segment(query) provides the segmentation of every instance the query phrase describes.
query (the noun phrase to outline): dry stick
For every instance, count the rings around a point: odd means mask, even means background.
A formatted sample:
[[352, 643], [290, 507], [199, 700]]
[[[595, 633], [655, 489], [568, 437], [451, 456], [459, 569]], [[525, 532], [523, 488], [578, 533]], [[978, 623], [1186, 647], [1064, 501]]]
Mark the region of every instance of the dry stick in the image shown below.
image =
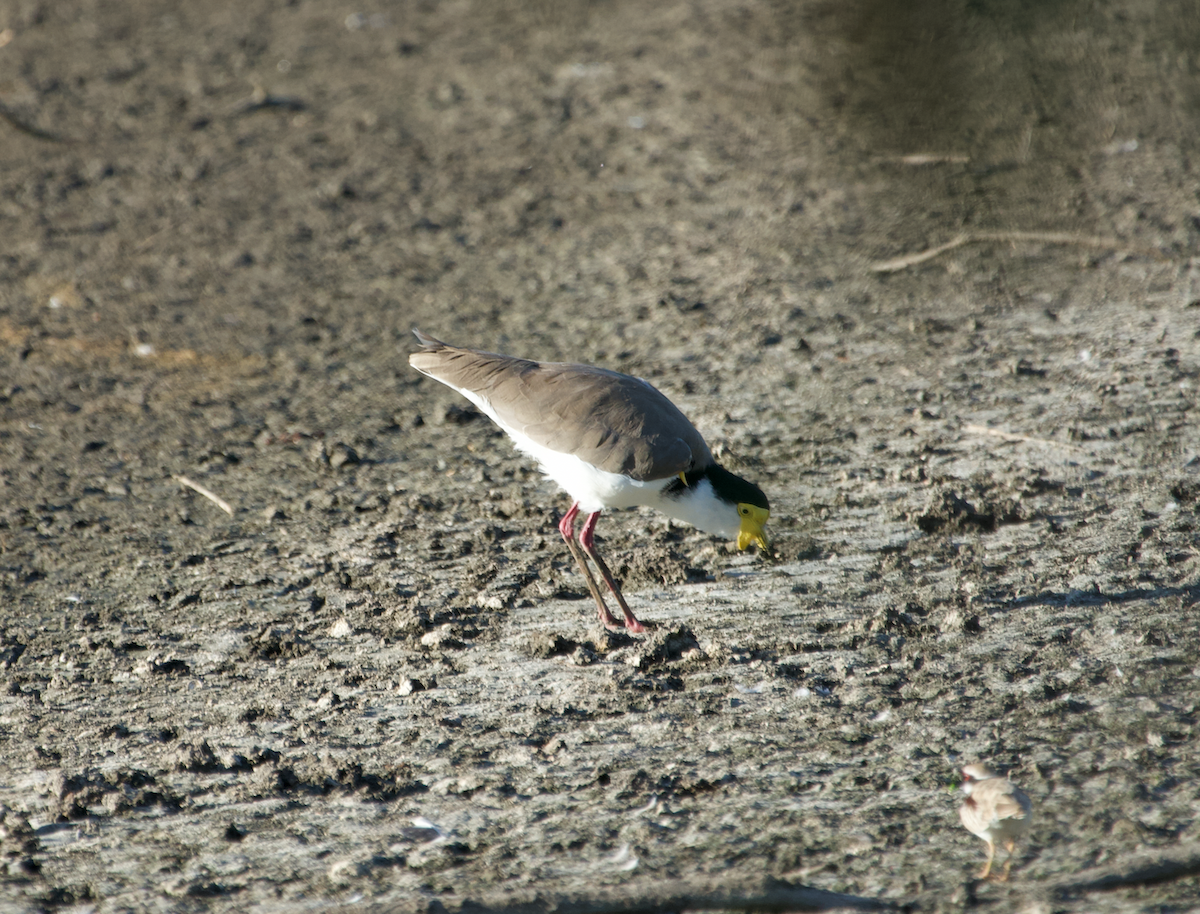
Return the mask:
[[887, 261], [877, 261], [871, 265], [871, 271], [883, 273], [896, 272], [932, 259], [945, 252], [967, 244], [992, 242], [1011, 243], [1026, 242], [1052, 244], [1067, 244], [1091, 247], [1124, 250], [1164, 261], [1171, 260], [1159, 251], [1131, 246], [1118, 239], [1077, 235], [1066, 233], [1010, 231], [1012, 232], [988, 232], [963, 234], [940, 246], [920, 252], [903, 256]]
[[17, 130], [40, 140], [58, 143], [70, 143], [71, 141], [51, 132], [43, 130], [27, 122], [21, 118], [6, 105], [0, 101], [0, 117]]
[[1010, 433], [988, 427], [975, 424], [968, 424], [963, 427], [964, 432], [994, 436], [1010, 442], [1025, 442], [1042, 444], [1078, 450], [1083, 450], [1083, 448], [1063, 442]]
[[239, 103], [234, 109], [232, 113], [238, 115], [250, 113], [268, 108], [279, 108], [292, 111], [306, 111], [307, 105], [302, 99], [295, 97], [274, 95], [267, 93], [263, 87], [256, 85], [251, 96], [248, 100]]
[[233, 517], [234, 513], [233, 508], [225, 501], [210, 490], [182, 475], [174, 475], [173, 478], [183, 485], [195, 491], [210, 500], [229, 515]]
[[149, 247], [162, 236], [175, 230], [177, 226], [173, 222], [169, 222], [165, 227], [144, 238], [132, 247], [136, 251], [143, 251]]
[[875, 157], [874, 161], [885, 163], [895, 163], [908, 166], [921, 166], [945, 164], [965, 164], [970, 162], [970, 157], [966, 155], [949, 153], [913, 153], [894, 156], [881, 156]]
[[919, 253], [906, 255], [892, 260], [872, 263], [871, 268], [873, 272], [896, 272], [929, 260], [943, 253], [968, 243], [972, 239], [967, 235], [961, 235], [945, 244]]

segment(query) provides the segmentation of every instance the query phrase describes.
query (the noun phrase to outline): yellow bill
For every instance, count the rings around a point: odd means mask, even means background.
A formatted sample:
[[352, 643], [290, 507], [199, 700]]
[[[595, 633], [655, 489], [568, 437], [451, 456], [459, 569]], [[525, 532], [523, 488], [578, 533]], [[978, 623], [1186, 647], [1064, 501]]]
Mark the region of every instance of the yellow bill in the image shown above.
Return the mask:
[[769, 542], [765, 533], [765, 527], [770, 515], [769, 509], [743, 503], [738, 506], [739, 515], [741, 519], [737, 542], [738, 550], [745, 550], [752, 544], [756, 544], [764, 555], [770, 555]]

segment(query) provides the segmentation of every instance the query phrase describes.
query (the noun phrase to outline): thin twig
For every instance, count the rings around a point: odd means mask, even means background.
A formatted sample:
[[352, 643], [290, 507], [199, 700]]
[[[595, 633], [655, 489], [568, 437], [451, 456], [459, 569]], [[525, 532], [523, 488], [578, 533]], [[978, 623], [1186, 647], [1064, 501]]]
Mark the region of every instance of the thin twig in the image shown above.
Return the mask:
[[934, 258], [945, 252], [971, 242], [971, 235], [961, 235], [950, 241], [937, 247], [921, 252], [902, 256], [888, 261], [876, 262], [871, 265], [872, 272], [896, 272], [918, 264]]
[[195, 491], [210, 500], [229, 515], [234, 516], [234, 509], [225, 501], [210, 490], [185, 476], [179, 475], [174, 475], [173, 478], [183, 485]]
[[237, 104], [233, 110], [233, 115], [243, 115], [270, 108], [277, 108], [290, 111], [305, 111], [308, 104], [302, 99], [297, 97], [276, 95], [270, 94], [260, 86], [256, 86], [250, 98]]
[[176, 231], [177, 226], [172, 222], [165, 227], [150, 234], [134, 245], [133, 249], [140, 252], [148, 248], [162, 236]]
[[1078, 446], [1064, 442], [1011, 433], [976, 424], [968, 424], [963, 427], [964, 432], [993, 436], [1011, 442], [1024, 442], [1042, 444], [1058, 447], [1063, 447], [1076, 450], [1084, 450]]
[[17, 130], [40, 140], [57, 143], [71, 143], [72, 141], [51, 132], [43, 130], [27, 122], [21, 118], [6, 105], [0, 101], [0, 118], [6, 121]]
[[875, 157], [874, 161], [878, 162], [893, 163], [910, 166], [923, 166], [945, 164], [965, 164], [970, 162], [970, 157], [964, 154], [944, 153], [913, 153], [894, 156], [881, 156]]
[[1045, 232], [1008, 231], [1004, 232], [983, 232], [962, 234], [947, 243], [934, 248], [885, 261], [877, 261], [871, 265], [871, 271], [884, 273], [896, 272], [924, 262], [950, 250], [967, 244], [997, 242], [1002, 243], [1032, 243], [1073, 245], [1126, 251], [1164, 261], [1171, 260], [1160, 251], [1132, 246], [1119, 239], [1090, 236], [1082, 236], [1069, 233]]

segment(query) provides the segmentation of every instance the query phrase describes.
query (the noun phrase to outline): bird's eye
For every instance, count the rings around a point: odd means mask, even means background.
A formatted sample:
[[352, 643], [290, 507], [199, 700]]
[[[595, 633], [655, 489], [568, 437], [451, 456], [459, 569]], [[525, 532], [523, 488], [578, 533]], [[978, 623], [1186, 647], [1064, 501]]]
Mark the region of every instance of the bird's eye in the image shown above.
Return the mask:
[[748, 507], [742, 506], [740, 509], [740, 514], [743, 516], [748, 516], [750, 512]]

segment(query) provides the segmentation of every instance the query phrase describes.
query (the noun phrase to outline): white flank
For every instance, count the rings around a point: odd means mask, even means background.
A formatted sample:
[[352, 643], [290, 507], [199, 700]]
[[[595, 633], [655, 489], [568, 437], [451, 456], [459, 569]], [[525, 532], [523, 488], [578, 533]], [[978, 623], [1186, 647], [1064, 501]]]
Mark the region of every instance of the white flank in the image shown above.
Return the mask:
[[578, 502], [581, 510], [590, 513], [608, 508], [650, 507], [708, 533], [731, 539], [737, 538], [740, 524], [736, 507], [719, 499], [706, 478], [675, 498], [663, 496], [662, 491], [675, 477], [646, 481], [638, 481], [626, 476], [601, 470], [572, 454], [556, 451], [539, 444], [501, 420], [488, 400], [472, 391], [454, 388], [467, 398], [509, 436], [518, 450], [536, 460], [543, 472]]

